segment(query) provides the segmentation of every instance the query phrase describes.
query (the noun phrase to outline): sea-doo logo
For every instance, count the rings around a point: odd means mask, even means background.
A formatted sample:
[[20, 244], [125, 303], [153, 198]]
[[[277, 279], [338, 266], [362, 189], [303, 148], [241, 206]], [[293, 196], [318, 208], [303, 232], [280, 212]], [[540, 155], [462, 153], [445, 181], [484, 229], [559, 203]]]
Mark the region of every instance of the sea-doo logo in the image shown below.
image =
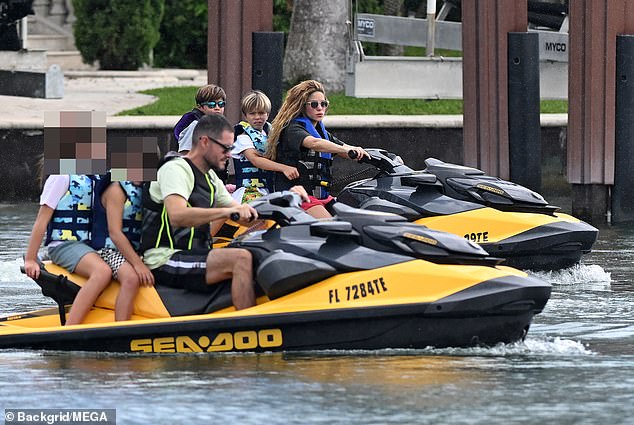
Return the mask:
[[219, 333], [212, 339], [208, 336], [204, 335], [197, 338], [188, 336], [165, 337], [136, 339], [130, 341], [130, 352], [162, 353], [189, 352], [210, 352], [250, 350], [258, 348], [269, 348], [280, 347], [283, 342], [282, 333], [280, 329], [264, 329], [257, 331], [249, 331], [227, 332]]
[[499, 195], [504, 195], [505, 193], [504, 191], [498, 188], [483, 184], [479, 184], [475, 186], [477, 187], [476, 188], [484, 190], [495, 193]]
[[431, 245], [437, 245], [438, 241], [434, 239], [414, 234], [407, 232], [403, 233], [403, 237], [411, 239]]

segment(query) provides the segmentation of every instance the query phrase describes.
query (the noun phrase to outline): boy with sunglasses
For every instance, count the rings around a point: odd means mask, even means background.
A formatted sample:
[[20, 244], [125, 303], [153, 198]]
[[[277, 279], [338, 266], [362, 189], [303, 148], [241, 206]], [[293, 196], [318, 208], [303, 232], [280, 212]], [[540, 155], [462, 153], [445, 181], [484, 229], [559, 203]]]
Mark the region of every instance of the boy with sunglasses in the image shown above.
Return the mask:
[[217, 114], [224, 115], [224, 111], [226, 104], [226, 94], [223, 88], [213, 84], [209, 84], [198, 89], [195, 99], [197, 106], [190, 111], [184, 114], [175, 126], [173, 132], [175, 137], [179, 144], [178, 149], [180, 153], [185, 154], [191, 149], [192, 143], [192, 135], [197, 122], [202, 117], [206, 115]]

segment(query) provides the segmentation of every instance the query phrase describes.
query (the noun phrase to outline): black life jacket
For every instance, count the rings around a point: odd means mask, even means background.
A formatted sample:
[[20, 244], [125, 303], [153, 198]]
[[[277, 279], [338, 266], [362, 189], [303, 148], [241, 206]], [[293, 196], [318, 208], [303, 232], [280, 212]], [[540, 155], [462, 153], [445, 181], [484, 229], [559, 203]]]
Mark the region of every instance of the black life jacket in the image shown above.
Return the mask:
[[[333, 154], [324, 152], [318, 152], [308, 149], [301, 148], [297, 155], [297, 161], [295, 164], [300, 174], [299, 180], [301, 185], [305, 188], [310, 195], [314, 196], [318, 199], [326, 199], [329, 195], [328, 187], [330, 187], [332, 171]], [[330, 137], [324, 126], [323, 122], [318, 123], [321, 134], [317, 130], [310, 120], [305, 117], [299, 117], [292, 120], [302, 124], [302, 125], [312, 137], [325, 139], [330, 141]]]
[[[151, 199], [149, 191], [150, 183], [145, 183], [143, 191], [143, 219], [141, 245], [141, 253], [152, 248], [163, 247], [186, 250], [201, 249], [208, 250], [212, 248], [209, 223], [195, 227], [174, 227], [170, 224], [168, 215], [164, 204], [155, 202]], [[210, 208], [214, 205], [215, 189], [208, 175], [203, 173], [187, 158], [183, 158], [193, 171], [194, 179], [194, 188], [187, 201], [188, 207]], [[166, 159], [164, 163], [179, 157], [174, 156]]]

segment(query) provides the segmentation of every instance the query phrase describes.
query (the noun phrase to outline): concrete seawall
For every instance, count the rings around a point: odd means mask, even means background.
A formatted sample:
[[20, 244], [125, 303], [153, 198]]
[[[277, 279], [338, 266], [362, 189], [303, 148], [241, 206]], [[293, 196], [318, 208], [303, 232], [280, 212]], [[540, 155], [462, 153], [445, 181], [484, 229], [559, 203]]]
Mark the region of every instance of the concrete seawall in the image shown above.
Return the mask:
[[[411, 168], [424, 169], [424, 160], [431, 156], [447, 162], [463, 164], [462, 143], [462, 116], [328, 116], [325, 121], [326, 126], [339, 138], [351, 144], [366, 147], [382, 148], [399, 154]], [[0, 121], [0, 148], [3, 153], [0, 157], [0, 202], [31, 202], [38, 199], [39, 191], [36, 166], [37, 160], [43, 151], [43, 119], [28, 118], [11, 121]], [[548, 114], [541, 117], [542, 167], [543, 193], [548, 199], [549, 195], [559, 197], [568, 195], [570, 188], [565, 179], [566, 163], [566, 136], [567, 114]], [[108, 138], [137, 136], [156, 137], [162, 152], [167, 151], [174, 142], [171, 131], [179, 116], [108, 116], [107, 121]], [[369, 176], [366, 169], [350, 161], [336, 159], [336, 180], [335, 191], [345, 183]]]

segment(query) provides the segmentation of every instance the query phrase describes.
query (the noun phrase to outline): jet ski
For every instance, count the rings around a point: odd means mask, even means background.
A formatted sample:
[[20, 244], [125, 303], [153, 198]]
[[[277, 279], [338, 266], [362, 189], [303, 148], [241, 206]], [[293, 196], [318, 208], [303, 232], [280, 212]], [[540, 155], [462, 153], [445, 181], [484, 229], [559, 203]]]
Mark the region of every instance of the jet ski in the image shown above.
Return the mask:
[[0, 348], [95, 351], [134, 353], [170, 353], [292, 351], [298, 350], [411, 348], [488, 345], [516, 342], [524, 338], [534, 316], [542, 311], [551, 293], [550, 284], [516, 269], [504, 266], [476, 244], [454, 235], [411, 224], [394, 214], [358, 210], [341, 205], [340, 218], [322, 221], [314, 219], [299, 208], [299, 196], [288, 192], [268, 195], [252, 203], [262, 219], [274, 220], [277, 225], [268, 229], [244, 233], [229, 245], [247, 249], [253, 254], [258, 305], [237, 311], [231, 306], [230, 282], [211, 285], [205, 294], [159, 286], [141, 289], [136, 299], [132, 320], [114, 323], [114, 303], [119, 284], [115, 281], [103, 292], [81, 325], [63, 326], [65, 315], [84, 279], [48, 262], [37, 281], [44, 294], [53, 298], [59, 307], [17, 314], [0, 319]]
[[488, 175], [477, 169], [448, 163], [432, 158], [425, 160], [426, 168], [419, 172], [406, 166], [395, 154], [379, 149], [366, 149], [371, 158], [363, 158], [361, 162], [369, 164], [378, 170], [377, 176], [349, 184], [337, 195], [337, 200], [357, 208], [396, 213], [403, 216], [412, 222], [458, 235], [477, 243], [492, 255], [506, 259], [505, 264], [522, 269], [543, 270], [556, 270], [569, 267], [579, 262], [582, 255], [590, 251], [599, 234], [596, 228], [567, 214], [560, 212], [558, 207], [551, 205], [539, 194], [522, 186]]

